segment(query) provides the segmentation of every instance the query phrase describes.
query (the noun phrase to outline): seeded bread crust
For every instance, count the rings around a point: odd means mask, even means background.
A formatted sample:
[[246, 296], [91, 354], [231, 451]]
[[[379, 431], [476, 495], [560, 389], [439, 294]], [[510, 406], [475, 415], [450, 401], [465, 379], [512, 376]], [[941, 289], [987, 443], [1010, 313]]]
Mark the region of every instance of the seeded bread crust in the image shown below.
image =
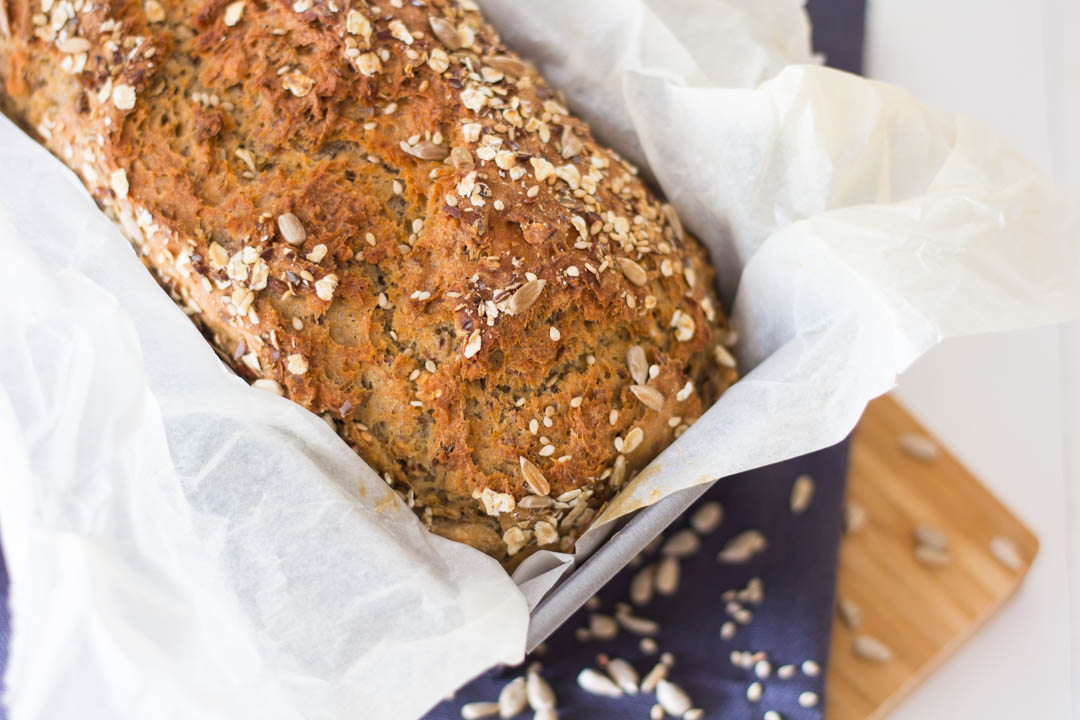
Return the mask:
[[712, 289], [713, 273], [702, 248], [620, 157], [599, 145], [533, 68], [504, 47], [471, 1], [332, 0], [262, 1], [0, 0], [0, 106], [79, 174], [102, 208], [120, 223], [150, 269], [240, 376], [320, 414], [440, 534], [472, 545], [513, 566], [537, 546], [566, 551], [614, 492], [670, 442], [737, 378], [726, 346], [735, 339]]

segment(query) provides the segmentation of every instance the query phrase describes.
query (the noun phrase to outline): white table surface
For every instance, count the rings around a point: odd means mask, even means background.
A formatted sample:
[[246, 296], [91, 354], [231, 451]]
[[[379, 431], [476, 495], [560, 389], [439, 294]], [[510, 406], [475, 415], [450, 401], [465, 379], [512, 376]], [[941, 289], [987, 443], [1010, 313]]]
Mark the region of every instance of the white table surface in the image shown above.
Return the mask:
[[[1006, 607], [894, 713], [894, 720], [1061, 718], [1080, 717], [1080, 607], [1080, 322], [1067, 326], [956, 340], [940, 345], [902, 376], [897, 393], [902, 402], [1038, 534], [1042, 550], [1022, 588]], [[1062, 184], [1080, 193], [1080, 2], [1065, 0], [870, 0], [867, 31], [866, 75], [903, 85], [927, 104], [967, 114], [999, 133]], [[1075, 591], [1070, 592], [1070, 565]]]

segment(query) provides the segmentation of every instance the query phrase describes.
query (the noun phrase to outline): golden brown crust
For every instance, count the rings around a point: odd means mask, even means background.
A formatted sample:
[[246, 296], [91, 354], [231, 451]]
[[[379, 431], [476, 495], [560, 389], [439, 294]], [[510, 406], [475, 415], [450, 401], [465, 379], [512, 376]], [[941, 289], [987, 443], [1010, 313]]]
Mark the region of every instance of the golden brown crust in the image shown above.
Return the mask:
[[[512, 565], [537, 545], [565, 550], [622, 482], [659, 452], [736, 378], [723, 344], [732, 334], [711, 288], [713, 275], [703, 250], [619, 157], [598, 145], [533, 68], [506, 49], [470, 2], [223, 2], [5, 0], [12, 39], [0, 39], [4, 111], [22, 122], [81, 176], [103, 208], [117, 218], [159, 278], [238, 373], [323, 415], [363, 458], [390, 481], [436, 532], [475, 545]], [[635, 344], [647, 358], [632, 378], [626, 357]]]

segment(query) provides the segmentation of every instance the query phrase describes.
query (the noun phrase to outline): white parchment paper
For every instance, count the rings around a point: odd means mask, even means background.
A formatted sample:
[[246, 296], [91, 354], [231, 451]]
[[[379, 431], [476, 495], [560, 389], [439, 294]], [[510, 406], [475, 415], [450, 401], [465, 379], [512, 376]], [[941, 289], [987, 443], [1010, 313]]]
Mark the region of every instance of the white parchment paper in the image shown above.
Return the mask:
[[[564, 568], [563, 558], [542, 554], [518, 591], [496, 564], [474, 550], [429, 535], [376, 476], [319, 419], [286, 401], [249, 388], [228, 373], [65, 169], [6, 122], [0, 122], [0, 243], [6, 270], [0, 289], [0, 445], [0, 527], [12, 577], [13, 640], [7, 698], [12, 718], [409, 718], [419, 713], [488, 665], [521, 657], [528, 609]], [[803, 10], [794, 0], [545, 0], [486, 0], [483, 5], [509, 43], [535, 61], [606, 140], [643, 165], [679, 209], [688, 227], [708, 244], [743, 339], [739, 355], [746, 376], [609, 507], [605, 521], [681, 488], [830, 445], [850, 431], [867, 401], [892, 386], [897, 373], [942, 337], [1059, 321], [1075, 313], [1080, 301], [1080, 215], [1076, 205], [994, 137], [959, 117], [924, 109], [903, 91], [812, 65]]]

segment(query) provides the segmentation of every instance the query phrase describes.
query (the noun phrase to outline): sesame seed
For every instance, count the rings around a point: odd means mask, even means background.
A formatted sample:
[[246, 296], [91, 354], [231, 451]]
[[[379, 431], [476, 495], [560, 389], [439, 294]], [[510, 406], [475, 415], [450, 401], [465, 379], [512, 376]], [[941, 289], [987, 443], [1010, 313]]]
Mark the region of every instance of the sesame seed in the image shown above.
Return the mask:
[[549, 336], [552, 341], [557, 342], [561, 339], [561, 333], [556, 327], [552, 326], [549, 331]]

